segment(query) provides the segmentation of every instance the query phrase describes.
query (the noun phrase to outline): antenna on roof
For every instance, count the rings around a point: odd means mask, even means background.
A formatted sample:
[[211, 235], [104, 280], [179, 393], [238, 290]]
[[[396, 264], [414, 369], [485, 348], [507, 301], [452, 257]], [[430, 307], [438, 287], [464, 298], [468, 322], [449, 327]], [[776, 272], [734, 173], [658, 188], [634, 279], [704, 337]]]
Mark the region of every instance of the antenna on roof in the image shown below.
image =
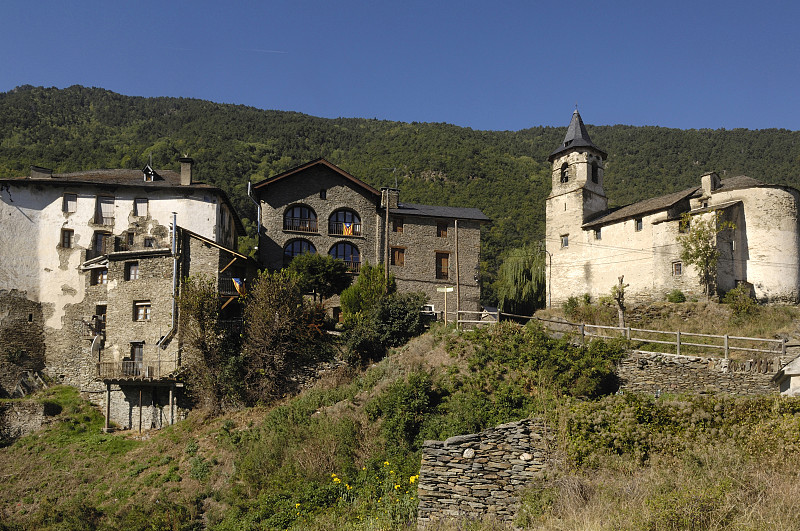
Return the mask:
[[385, 170], [392, 170], [394, 177], [395, 183], [394, 188], [396, 189], [398, 186], [396, 171], [399, 169], [396, 167], [392, 167], [394, 168], [382, 168]]

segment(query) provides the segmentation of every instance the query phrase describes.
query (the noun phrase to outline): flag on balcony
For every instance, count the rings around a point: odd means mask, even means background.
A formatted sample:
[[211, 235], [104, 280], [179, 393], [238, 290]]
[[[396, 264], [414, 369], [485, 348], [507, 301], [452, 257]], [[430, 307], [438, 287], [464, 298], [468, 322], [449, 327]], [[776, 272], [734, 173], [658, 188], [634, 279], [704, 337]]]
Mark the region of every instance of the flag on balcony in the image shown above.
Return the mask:
[[244, 296], [245, 295], [245, 291], [243, 283], [241, 279], [237, 278], [232, 278], [232, 281], [235, 288], [237, 292], [240, 296]]
[[344, 224], [343, 222], [343, 229], [342, 234], [345, 235], [353, 235], [353, 225], [354, 224], [345, 222]]

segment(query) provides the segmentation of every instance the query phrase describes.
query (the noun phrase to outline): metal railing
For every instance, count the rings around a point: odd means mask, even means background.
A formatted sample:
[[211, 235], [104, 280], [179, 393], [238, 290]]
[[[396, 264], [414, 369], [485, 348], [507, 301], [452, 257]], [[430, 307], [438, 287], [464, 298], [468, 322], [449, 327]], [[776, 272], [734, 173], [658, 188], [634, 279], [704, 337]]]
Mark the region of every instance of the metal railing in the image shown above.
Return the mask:
[[178, 367], [177, 361], [141, 361], [137, 360], [133, 361], [128, 360], [119, 362], [101, 362], [96, 364], [97, 371], [96, 376], [99, 379], [144, 379], [151, 380], [171, 377]]
[[362, 233], [362, 226], [360, 222], [329, 222], [328, 231], [329, 235], [360, 236]]
[[283, 230], [313, 233], [318, 233], [318, 224], [316, 219], [288, 217], [284, 219]]

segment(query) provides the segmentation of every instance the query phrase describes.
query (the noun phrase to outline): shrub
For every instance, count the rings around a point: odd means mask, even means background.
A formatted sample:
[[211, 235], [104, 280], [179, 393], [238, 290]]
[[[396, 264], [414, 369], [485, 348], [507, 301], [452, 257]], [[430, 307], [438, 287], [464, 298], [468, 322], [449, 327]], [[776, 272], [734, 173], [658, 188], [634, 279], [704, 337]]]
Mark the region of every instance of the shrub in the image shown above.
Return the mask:
[[566, 317], [570, 319], [576, 320], [578, 316], [578, 311], [581, 305], [581, 302], [579, 298], [575, 296], [570, 296], [563, 304], [563, 310]]
[[666, 301], [673, 303], [682, 303], [686, 301], [686, 298], [682, 291], [678, 289], [671, 290], [666, 296]]
[[741, 285], [726, 293], [723, 299], [723, 303], [730, 305], [732, 313], [736, 317], [740, 317], [755, 314], [758, 310], [758, 304], [752, 296], [750, 287], [746, 285]]

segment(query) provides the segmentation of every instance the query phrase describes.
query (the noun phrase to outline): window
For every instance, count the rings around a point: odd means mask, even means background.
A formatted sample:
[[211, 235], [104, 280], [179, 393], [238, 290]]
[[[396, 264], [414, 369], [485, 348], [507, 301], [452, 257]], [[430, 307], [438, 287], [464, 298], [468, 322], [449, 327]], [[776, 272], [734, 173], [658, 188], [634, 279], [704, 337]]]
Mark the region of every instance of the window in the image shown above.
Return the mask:
[[139, 376], [142, 374], [143, 356], [143, 342], [132, 342], [130, 349], [130, 356], [129, 360], [123, 360], [123, 374], [126, 376]]
[[107, 284], [107, 278], [108, 272], [107, 268], [96, 268], [91, 270], [90, 283], [92, 285], [102, 285]]
[[334, 212], [329, 219], [328, 233], [333, 235], [358, 236], [362, 234], [362, 227], [360, 218], [356, 212], [346, 209], [341, 209]]
[[74, 213], [77, 209], [77, 194], [69, 193], [65, 193], [63, 196], [62, 211], [66, 213]]
[[320, 199], [325, 200], [327, 197], [327, 190], [325, 189], [321, 189], [319, 193], [319, 197]]
[[404, 260], [405, 248], [391, 248], [391, 265], [400, 267], [404, 267]]
[[62, 248], [71, 248], [73, 241], [74, 231], [70, 229], [61, 229], [61, 237], [60, 239]]
[[643, 221], [641, 218], [637, 218], [636, 220], [635, 218], [635, 231], [642, 231], [643, 229]]
[[284, 247], [284, 265], [287, 265], [296, 256], [306, 253], [317, 253], [315, 246], [307, 240], [301, 239], [296, 239], [288, 242]]
[[284, 215], [284, 230], [318, 233], [317, 220], [317, 215], [311, 208], [303, 205], [298, 205], [288, 208]]
[[354, 245], [348, 242], [342, 242], [335, 244], [328, 253], [336, 259], [343, 260], [351, 272], [358, 272], [360, 269], [360, 256], [358, 248]]
[[563, 183], [568, 183], [569, 181], [568, 164], [564, 162], [561, 167], [560, 174], [560, 181], [563, 185]]
[[599, 181], [599, 173], [598, 166], [597, 162], [592, 162], [591, 169], [591, 179], [593, 183], [597, 184]]
[[114, 248], [114, 239], [112, 234], [105, 232], [95, 232], [92, 244], [92, 252], [87, 254], [87, 260], [90, 254], [94, 257], [113, 252]]
[[682, 274], [682, 262], [678, 261], [679, 262], [673, 262], [672, 265], [672, 275], [675, 276], [681, 276]]
[[94, 318], [93, 316], [95, 335], [100, 335], [104, 334], [106, 326], [107, 305], [96, 305]]
[[96, 202], [95, 224], [110, 225], [114, 223], [114, 197], [98, 196]]
[[567, 235], [563, 235], [560, 237], [561, 243], [561, 247], [564, 248], [568, 247], [569, 245], [569, 238], [568, 233]]
[[154, 248], [155, 246], [155, 238], [150, 237], [146, 237], [145, 239], [144, 237], [144, 247], [147, 248]]
[[134, 216], [147, 216], [148, 212], [149, 202], [147, 198], [136, 198], [134, 201]]
[[403, 222], [403, 218], [396, 218], [392, 219], [392, 231], [396, 233], [403, 233], [404, 224]]
[[437, 237], [441, 237], [445, 238], [447, 237], [448, 223], [446, 222], [438, 222], [437, 224], [436, 233]]
[[601, 240], [601, 228], [598, 228], [594, 230], [594, 239], [597, 240]]
[[131, 281], [132, 280], [137, 280], [139, 277], [139, 267], [138, 262], [130, 262], [125, 264], [125, 280]]
[[149, 300], [147, 301], [135, 301], [133, 309], [133, 321], [149, 321], [151, 318], [151, 304]]
[[435, 256], [436, 264], [436, 279], [448, 280], [449, 276], [449, 253], [443, 252], [436, 252]]
[[135, 232], [127, 232], [126, 238], [127, 244], [130, 247], [134, 245]]

